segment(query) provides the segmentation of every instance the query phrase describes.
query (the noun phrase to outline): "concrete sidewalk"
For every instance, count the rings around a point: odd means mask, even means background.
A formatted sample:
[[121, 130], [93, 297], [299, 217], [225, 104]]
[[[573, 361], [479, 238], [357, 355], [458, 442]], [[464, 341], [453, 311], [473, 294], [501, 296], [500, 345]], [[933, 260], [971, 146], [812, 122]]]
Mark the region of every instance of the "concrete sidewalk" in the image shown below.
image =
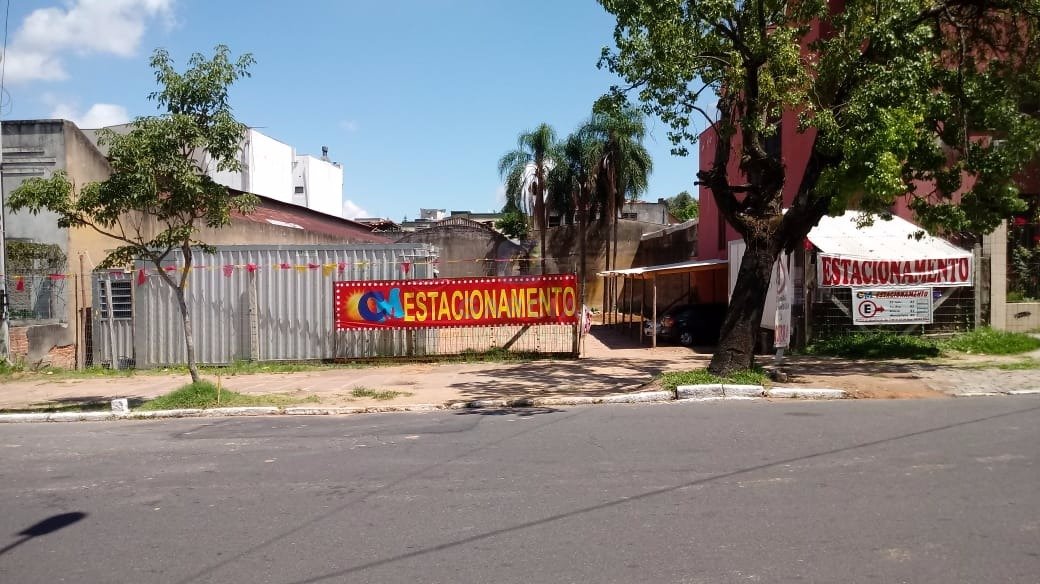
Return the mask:
[[[664, 346], [652, 349], [640, 345], [631, 329], [596, 326], [586, 339], [582, 359], [550, 360], [516, 363], [416, 363], [387, 366], [344, 366], [297, 373], [253, 374], [220, 377], [223, 388], [249, 394], [285, 394], [302, 399], [310, 398], [305, 406], [334, 407], [402, 406], [421, 404], [443, 405], [481, 400], [516, 400], [526, 398], [558, 398], [599, 397], [619, 393], [656, 389], [651, 382], [661, 372], [706, 367], [711, 355], [684, 347]], [[929, 363], [893, 361], [879, 362], [799, 357], [788, 360], [785, 366], [792, 378], [777, 387], [816, 387], [842, 389], [857, 398], [931, 398], [962, 393], [1040, 389], [1038, 370], [1004, 371], [962, 369]], [[90, 377], [50, 380], [46, 374], [34, 374], [0, 384], [0, 409], [15, 410], [108, 401], [121, 397], [140, 402], [161, 395], [188, 383], [188, 376], [142, 371], [126, 377]], [[354, 388], [400, 391], [402, 395], [392, 400], [352, 397]], [[772, 366], [772, 358], [759, 358], [763, 366]]]

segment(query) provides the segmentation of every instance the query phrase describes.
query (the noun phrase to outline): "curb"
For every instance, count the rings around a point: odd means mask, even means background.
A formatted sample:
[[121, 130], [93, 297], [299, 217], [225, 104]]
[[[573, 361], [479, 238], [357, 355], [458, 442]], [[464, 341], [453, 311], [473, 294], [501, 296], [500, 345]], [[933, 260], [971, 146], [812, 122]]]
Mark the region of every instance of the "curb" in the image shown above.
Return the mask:
[[[86, 412], [28, 413], [0, 414], [0, 423], [64, 422], [167, 419], [172, 418], [262, 416], [282, 415], [299, 416], [344, 415], [370, 413], [415, 412], [429, 412], [447, 410], [457, 410], [519, 408], [606, 404], [685, 403], [731, 400], [754, 401], [764, 399], [791, 399], [814, 400], [847, 399], [850, 395], [843, 390], [824, 388], [776, 387], [768, 389], [758, 385], [703, 384], [678, 386], [675, 391], [657, 391], [615, 394], [599, 396], [547, 397], [527, 397], [511, 399], [485, 399], [443, 404], [419, 404], [353, 407], [318, 407], [306, 406], [284, 407], [234, 407], [207, 409], [186, 409], [147, 411], [113, 412], [108, 411]], [[1002, 392], [975, 392], [958, 394], [954, 397], [979, 397], [1040, 395], [1040, 388]]]

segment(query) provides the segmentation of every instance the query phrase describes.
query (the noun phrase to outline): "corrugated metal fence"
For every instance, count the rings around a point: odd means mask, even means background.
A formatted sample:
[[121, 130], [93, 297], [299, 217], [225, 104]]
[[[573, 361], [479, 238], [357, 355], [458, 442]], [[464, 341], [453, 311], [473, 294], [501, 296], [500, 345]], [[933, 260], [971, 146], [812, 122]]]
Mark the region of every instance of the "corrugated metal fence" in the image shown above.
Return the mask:
[[[427, 244], [388, 244], [382, 245], [314, 246], [221, 246], [212, 254], [195, 253], [188, 281], [188, 300], [197, 360], [200, 364], [227, 364], [237, 361], [318, 360], [439, 355], [505, 348], [513, 351], [570, 352], [573, 326], [552, 325], [529, 327], [486, 327], [462, 329], [380, 330], [335, 331], [333, 313], [333, 281], [423, 279], [434, 277], [435, 248]], [[186, 362], [182, 323], [175, 294], [150, 264], [138, 263], [132, 273], [102, 272], [94, 274], [92, 338], [94, 363], [105, 366], [149, 368]], [[166, 271], [175, 278], [180, 276], [183, 263], [179, 255], [172, 257]]]

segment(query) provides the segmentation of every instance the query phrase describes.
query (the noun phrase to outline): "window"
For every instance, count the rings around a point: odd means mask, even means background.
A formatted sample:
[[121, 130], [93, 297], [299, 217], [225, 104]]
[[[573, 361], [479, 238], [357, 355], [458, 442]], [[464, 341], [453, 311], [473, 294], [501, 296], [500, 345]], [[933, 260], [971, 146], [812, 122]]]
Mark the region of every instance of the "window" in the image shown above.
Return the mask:
[[[111, 285], [112, 301], [111, 300], [112, 313], [111, 317], [115, 319], [131, 319], [133, 315], [132, 306], [132, 293], [130, 280], [119, 280], [117, 281], [111, 281]], [[109, 309], [110, 304], [107, 297], [107, 286], [103, 281], [98, 283], [99, 289], [99, 304], [98, 308], [101, 319], [106, 319], [110, 318]]]
[[303, 194], [304, 192], [304, 187], [302, 186], [296, 186], [294, 190], [294, 193], [297, 194]]
[[638, 213], [634, 212], [623, 212], [621, 218], [625, 220], [637, 220], [638, 216]]

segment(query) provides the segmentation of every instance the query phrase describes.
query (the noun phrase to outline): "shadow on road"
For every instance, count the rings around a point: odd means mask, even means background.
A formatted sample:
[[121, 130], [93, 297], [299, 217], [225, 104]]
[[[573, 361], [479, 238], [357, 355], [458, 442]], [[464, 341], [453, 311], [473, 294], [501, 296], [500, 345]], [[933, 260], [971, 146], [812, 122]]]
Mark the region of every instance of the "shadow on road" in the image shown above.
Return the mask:
[[85, 518], [88, 514], [81, 512], [70, 512], [49, 517], [15, 534], [23, 537], [0, 549], [0, 555], [7, 553], [20, 545], [25, 543], [31, 539], [49, 534], [69, 526]]

